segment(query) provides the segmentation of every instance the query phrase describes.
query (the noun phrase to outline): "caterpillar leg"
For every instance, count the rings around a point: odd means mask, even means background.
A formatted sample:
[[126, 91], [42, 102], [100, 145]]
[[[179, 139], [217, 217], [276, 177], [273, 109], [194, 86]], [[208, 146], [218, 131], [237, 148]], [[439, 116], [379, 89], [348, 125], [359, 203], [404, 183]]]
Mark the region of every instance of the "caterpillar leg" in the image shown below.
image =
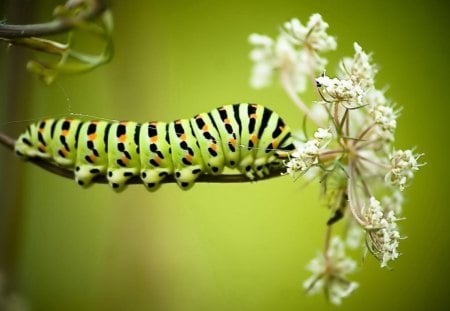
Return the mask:
[[250, 180], [254, 180], [255, 178], [255, 174], [257, 173], [254, 167], [254, 161], [253, 156], [251, 153], [249, 154], [239, 162], [238, 169], [241, 173], [246, 175]]
[[138, 175], [139, 171], [137, 168], [117, 168], [113, 169], [108, 169], [107, 173], [107, 177], [109, 184], [115, 191], [119, 192], [124, 190], [126, 186], [126, 182], [132, 177]]
[[268, 164], [272, 162], [266, 157], [262, 157], [264, 158], [259, 158], [255, 160], [253, 165], [254, 171], [259, 178], [262, 178], [270, 174], [270, 170]]
[[91, 184], [94, 177], [98, 175], [104, 175], [106, 171], [106, 166], [87, 164], [80, 164], [82, 165], [77, 165], [74, 172], [75, 176], [75, 180], [77, 184], [85, 188], [89, 187]]
[[146, 188], [150, 191], [156, 191], [160, 186], [163, 179], [170, 174], [171, 174], [171, 170], [166, 168], [154, 168], [152, 169], [141, 169], [141, 179], [143, 182]]
[[189, 190], [193, 186], [195, 181], [198, 177], [203, 171], [202, 166], [200, 165], [193, 165], [191, 166], [182, 168], [175, 171], [175, 178], [178, 185], [181, 189], [185, 190]]

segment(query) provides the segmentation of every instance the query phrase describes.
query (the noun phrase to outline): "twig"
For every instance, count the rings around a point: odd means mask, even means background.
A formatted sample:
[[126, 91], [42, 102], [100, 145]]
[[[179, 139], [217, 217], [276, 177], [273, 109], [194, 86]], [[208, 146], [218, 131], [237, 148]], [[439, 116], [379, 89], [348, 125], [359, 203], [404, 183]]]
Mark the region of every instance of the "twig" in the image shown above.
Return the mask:
[[[74, 179], [74, 173], [72, 169], [61, 167], [56, 164], [40, 158], [34, 157], [36, 158], [26, 158], [27, 161], [44, 169], [56, 175], [71, 179]], [[236, 183], [253, 182], [244, 175], [238, 174], [223, 174], [216, 176], [204, 174], [196, 178], [196, 182], [217, 183]], [[9, 136], [1, 132], [0, 133], [0, 143], [10, 150], [14, 151], [15, 140]], [[273, 168], [270, 173], [270, 174], [261, 178], [257, 179], [257, 181], [270, 179], [281, 176], [281, 172], [285, 171], [281, 168]], [[105, 176], [98, 175], [93, 180], [94, 183], [106, 184], [108, 181]], [[137, 175], [127, 181], [127, 184], [142, 184], [142, 180]], [[172, 183], [176, 182], [173, 176], [169, 176], [163, 180], [162, 183]]]
[[[24, 38], [38, 36], [52, 35], [66, 32], [67, 31], [85, 21], [94, 19], [103, 13], [108, 8], [105, 0], [90, 0], [88, 9], [73, 17], [64, 17], [45, 23], [21, 25], [16, 25], [0, 24], [0, 38], [5, 39], [11, 39]], [[69, 0], [66, 4], [67, 7], [73, 6], [73, 3], [78, 1], [73, 1]]]
[[288, 72], [284, 70], [281, 73], [280, 79], [282, 86], [290, 98], [300, 109], [306, 116], [318, 126], [320, 127], [324, 127], [321, 122], [310, 110], [297, 94], [293, 86], [290, 78]]

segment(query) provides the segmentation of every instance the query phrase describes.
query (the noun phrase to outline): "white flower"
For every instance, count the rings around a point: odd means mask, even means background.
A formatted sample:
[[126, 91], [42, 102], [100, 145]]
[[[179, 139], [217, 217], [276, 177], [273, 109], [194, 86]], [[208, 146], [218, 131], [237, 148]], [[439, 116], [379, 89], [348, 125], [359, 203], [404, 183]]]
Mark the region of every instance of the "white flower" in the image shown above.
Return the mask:
[[369, 197], [369, 207], [367, 208], [363, 208], [363, 215], [365, 218], [367, 222], [366, 228], [372, 229], [375, 228], [382, 227], [381, 222], [383, 218], [383, 210], [381, 206], [380, 202], [373, 197]]
[[294, 88], [297, 92], [301, 92], [305, 90], [307, 78], [310, 72], [309, 65], [310, 61], [307, 54], [303, 51], [296, 50], [294, 46], [288, 40], [285, 35], [280, 35], [277, 40], [275, 46], [275, 58], [273, 61], [274, 66], [280, 73], [284, 71], [284, 74], [288, 75], [291, 82]]
[[310, 294], [315, 294], [324, 289], [327, 294], [330, 301], [335, 304], [340, 304], [342, 299], [348, 296], [358, 287], [358, 283], [349, 281], [347, 279], [347, 275], [353, 273], [356, 268], [356, 263], [350, 258], [345, 255], [345, 245], [339, 237], [333, 237], [330, 243], [326, 257], [321, 253], [307, 265], [307, 269], [312, 272], [312, 276], [306, 280], [303, 284], [304, 289]]
[[306, 87], [306, 82], [309, 77], [323, 70], [327, 61], [319, 56], [319, 52], [324, 52], [336, 48], [336, 43], [333, 37], [326, 34], [328, 24], [323, 21], [320, 15], [316, 14], [310, 18], [307, 26], [303, 26], [298, 19], [294, 19], [284, 25], [275, 41], [268, 36], [257, 34], [251, 34], [249, 37], [249, 43], [254, 47], [250, 53], [250, 58], [254, 63], [252, 74], [250, 81], [252, 87], [257, 88], [261, 88], [270, 84], [273, 76], [273, 72], [277, 71], [280, 75], [287, 76], [295, 91], [300, 92], [304, 91]]
[[392, 210], [387, 215], [385, 220], [383, 223], [385, 227], [375, 233], [376, 237], [380, 240], [376, 242], [382, 247], [377, 246], [375, 250], [379, 250], [379, 253], [382, 255], [381, 260], [381, 267], [386, 267], [388, 262], [396, 259], [399, 255], [397, 248], [399, 244], [400, 235], [398, 230], [397, 219]]
[[285, 165], [287, 168], [287, 172], [285, 173], [297, 178], [299, 173], [304, 173], [314, 166], [319, 163], [319, 158], [320, 150], [327, 146], [333, 137], [329, 129], [318, 128], [318, 129], [314, 134], [315, 139], [308, 140], [306, 143], [297, 146], [297, 149], [291, 154], [291, 158]]
[[318, 87], [323, 88], [326, 93], [331, 97], [333, 101], [340, 102], [345, 102], [354, 107], [362, 105], [362, 100], [364, 95], [364, 91], [359, 85], [355, 84], [353, 80], [349, 79], [345, 79], [331, 78], [325, 75], [316, 78], [316, 83]]
[[291, 158], [285, 165], [288, 168], [286, 173], [297, 179], [298, 173], [303, 173], [313, 166], [318, 164], [319, 148], [319, 142], [316, 138], [308, 141], [303, 145], [297, 149], [292, 153]]
[[385, 214], [380, 202], [373, 197], [370, 197], [370, 203], [368, 208], [363, 208], [363, 215], [367, 223], [365, 227], [367, 234], [367, 243], [368, 248], [373, 255], [381, 261], [381, 267], [386, 267], [388, 262], [396, 259], [399, 255], [397, 250], [399, 243], [400, 236], [397, 223], [398, 220], [393, 211], [390, 211]]
[[328, 129], [318, 128], [318, 129], [314, 134], [314, 136], [317, 140], [322, 141], [327, 141], [331, 140], [332, 136], [330, 129]]
[[363, 101], [368, 107], [368, 111], [372, 118], [379, 127], [379, 135], [383, 138], [388, 141], [394, 141], [394, 134], [397, 124], [396, 118], [398, 118], [399, 112], [395, 110], [387, 99], [384, 95], [384, 92], [376, 89], [373, 89], [366, 93]]
[[252, 73], [250, 83], [254, 88], [261, 88], [266, 86], [270, 84], [272, 79], [273, 71], [273, 49], [274, 41], [269, 37], [264, 35], [254, 34], [249, 35], [249, 42], [256, 47], [250, 52], [250, 58], [255, 64], [252, 70]]
[[414, 177], [414, 172], [417, 171], [422, 164], [418, 164], [418, 160], [422, 155], [413, 154], [413, 150], [397, 150], [390, 156], [391, 170], [387, 173], [385, 177], [385, 181], [391, 184], [399, 187], [400, 191], [404, 190], [408, 181]]
[[306, 26], [303, 26], [298, 19], [294, 19], [284, 24], [284, 30], [289, 39], [296, 44], [304, 46], [314, 51], [319, 52], [324, 52], [336, 49], [337, 45], [334, 37], [330, 36], [326, 32], [329, 26], [328, 23], [324, 22], [320, 14], [316, 14], [312, 14]]
[[341, 73], [344, 77], [349, 78], [354, 81], [354, 83], [359, 85], [366, 90], [374, 86], [374, 79], [377, 72], [377, 69], [375, 65], [370, 62], [372, 62], [371, 55], [364, 52], [359, 44], [355, 42], [354, 45], [355, 54], [354, 54], [353, 58], [345, 58], [341, 63]]
[[249, 42], [254, 45], [256, 46], [267, 47], [271, 47], [273, 43], [273, 40], [269, 37], [265, 35], [262, 35], [254, 33], [249, 36]]
[[273, 73], [273, 67], [265, 63], [258, 63], [260, 64], [255, 64], [255, 65], [252, 70], [252, 73], [250, 83], [253, 88], [258, 89], [262, 88], [271, 84]]

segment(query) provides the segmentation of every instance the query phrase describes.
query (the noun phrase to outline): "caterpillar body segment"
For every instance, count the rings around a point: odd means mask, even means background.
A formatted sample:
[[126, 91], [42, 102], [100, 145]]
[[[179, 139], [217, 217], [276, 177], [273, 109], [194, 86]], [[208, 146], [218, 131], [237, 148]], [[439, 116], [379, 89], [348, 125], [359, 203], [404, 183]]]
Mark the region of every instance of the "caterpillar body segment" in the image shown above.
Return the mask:
[[216, 127], [220, 137], [220, 143], [222, 147], [226, 167], [234, 168], [238, 165], [240, 158], [240, 135], [241, 129], [239, 125], [240, 121], [239, 110], [239, 106], [235, 105], [228, 105], [216, 109], [209, 113], [209, 115], [213, 123]]
[[254, 104], [236, 104], [221, 107], [206, 113], [199, 114], [190, 119], [182, 119], [171, 122], [156, 122], [138, 123], [130, 121], [126, 122], [87, 121], [73, 119], [46, 119], [30, 125], [27, 129], [16, 141], [15, 150], [18, 155], [26, 157], [39, 157], [67, 168], [73, 168], [76, 182], [83, 187], [89, 186], [96, 175], [106, 175], [110, 185], [116, 191], [122, 191], [126, 186], [127, 180], [138, 175], [148, 190], [152, 191], [157, 190], [165, 176], [173, 175], [180, 188], [186, 190], [192, 187], [200, 174], [220, 175], [225, 167], [235, 168], [251, 180], [268, 174], [273, 166], [281, 165], [283, 159], [288, 157], [294, 148], [290, 130], [276, 113], [262, 106]]
[[139, 175], [140, 171], [140, 146], [139, 142], [140, 126], [137, 122], [129, 122], [116, 122], [110, 124], [110, 132], [107, 136], [108, 144], [107, 159], [108, 157], [107, 178], [111, 186], [118, 191], [122, 191], [127, 180], [134, 176]]
[[193, 130], [191, 120], [187, 119], [182, 119], [169, 123], [169, 137], [172, 148], [172, 160], [174, 167], [174, 173], [175, 179], [180, 187], [187, 190], [192, 187], [194, 181], [204, 170], [205, 165], [200, 150], [200, 145], [197, 140]]
[[[71, 122], [75, 121], [73, 125], [77, 124], [75, 132], [75, 136], [71, 137], [77, 156], [75, 160], [69, 166], [74, 168], [75, 180], [80, 186], [87, 187], [91, 184], [92, 179], [97, 175], [105, 175], [108, 167], [108, 143], [107, 139], [111, 125], [110, 125], [105, 121], [94, 121], [78, 122], [78, 120], [72, 120]], [[57, 142], [53, 136], [54, 143]]]
[[141, 179], [148, 190], [153, 191], [157, 189], [164, 178], [169, 175], [173, 175], [174, 171], [174, 167], [172, 159], [169, 132], [169, 123], [161, 122], [150, 122], [141, 124], [139, 137], [140, 163], [140, 175]]

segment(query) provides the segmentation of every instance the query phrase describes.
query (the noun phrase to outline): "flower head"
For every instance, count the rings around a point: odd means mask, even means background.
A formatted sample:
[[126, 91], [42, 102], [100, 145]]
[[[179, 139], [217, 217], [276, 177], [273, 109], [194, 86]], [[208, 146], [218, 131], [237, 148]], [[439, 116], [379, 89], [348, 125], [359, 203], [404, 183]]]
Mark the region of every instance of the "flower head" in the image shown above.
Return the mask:
[[273, 55], [273, 48], [274, 42], [270, 37], [263, 35], [257, 34], [253, 34], [249, 36], [249, 41], [254, 47], [250, 54], [250, 58], [255, 64], [253, 68], [253, 73], [251, 77], [251, 85], [255, 88], [261, 88], [270, 84], [272, 78], [273, 72], [273, 67], [272, 63]]
[[325, 256], [322, 252], [307, 265], [307, 269], [312, 272], [312, 276], [306, 280], [303, 284], [304, 289], [310, 294], [315, 294], [323, 290], [325, 291], [329, 300], [334, 304], [340, 304], [342, 299], [348, 296], [358, 287], [358, 283], [347, 280], [347, 276], [352, 273], [353, 273], [356, 268], [356, 262], [345, 255], [345, 245], [339, 237], [334, 237], [331, 241]]
[[335, 49], [336, 45], [335, 39], [326, 33], [329, 24], [324, 22], [319, 14], [313, 14], [306, 26], [302, 25], [297, 18], [285, 23], [276, 40], [264, 35], [254, 34], [250, 35], [249, 41], [253, 48], [250, 54], [250, 58], [254, 63], [250, 82], [253, 87], [260, 88], [270, 85], [274, 72], [278, 72], [281, 76], [288, 76], [294, 90], [298, 92], [304, 91], [306, 87], [306, 82], [309, 77], [317, 72], [323, 71], [326, 61], [324, 58], [320, 57], [320, 53]]
[[312, 14], [306, 26], [302, 25], [299, 20], [295, 18], [290, 21], [285, 23], [283, 29], [288, 38], [295, 44], [300, 45], [317, 52], [325, 52], [336, 49], [337, 45], [335, 38], [327, 34], [327, 30], [329, 26], [322, 18], [321, 14]]
[[394, 106], [390, 102], [385, 96], [383, 91], [373, 88], [365, 94], [363, 101], [366, 106], [367, 104], [367, 109], [370, 116], [377, 125], [377, 134], [383, 139], [388, 142], [394, 141], [394, 135], [397, 125], [397, 119], [399, 115], [399, 111], [394, 109]]
[[423, 155], [419, 154], [414, 154], [412, 150], [397, 150], [390, 156], [391, 170], [386, 174], [385, 178], [386, 182], [399, 187], [400, 191], [404, 190], [409, 180], [411, 180], [414, 176], [415, 171], [417, 171], [422, 164], [418, 164], [418, 159]]
[[386, 267], [388, 262], [396, 259], [399, 255], [397, 249], [399, 244], [400, 236], [397, 223], [398, 219], [395, 215], [393, 211], [388, 211], [386, 214], [380, 202], [373, 197], [371, 197], [369, 207], [363, 209], [363, 215], [367, 223], [365, 228], [367, 232], [366, 243], [370, 251], [375, 257], [379, 259], [381, 263], [381, 267]]
[[364, 89], [368, 89], [374, 86], [374, 79], [377, 72], [377, 68], [372, 62], [372, 56], [364, 52], [359, 44], [355, 42], [354, 45], [355, 54], [354, 54], [353, 58], [345, 58], [341, 63], [341, 69], [340, 74], [343, 77], [352, 79], [355, 83], [359, 85]]
[[329, 101], [336, 102], [344, 102], [348, 104], [353, 107], [362, 105], [362, 101], [364, 94], [364, 90], [357, 84], [353, 80], [349, 79], [345, 79], [331, 78], [325, 75], [322, 75], [316, 79], [316, 85], [320, 88], [322, 88], [331, 99]]
[[332, 135], [329, 129], [318, 128], [314, 135], [315, 138], [307, 141], [307, 142], [301, 145], [291, 154], [291, 159], [284, 165], [288, 168], [286, 173], [296, 178], [300, 172], [300, 174], [304, 173], [312, 167], [318, 164], [319, 160], [320, 150], [326, 147], [332, 138]]

